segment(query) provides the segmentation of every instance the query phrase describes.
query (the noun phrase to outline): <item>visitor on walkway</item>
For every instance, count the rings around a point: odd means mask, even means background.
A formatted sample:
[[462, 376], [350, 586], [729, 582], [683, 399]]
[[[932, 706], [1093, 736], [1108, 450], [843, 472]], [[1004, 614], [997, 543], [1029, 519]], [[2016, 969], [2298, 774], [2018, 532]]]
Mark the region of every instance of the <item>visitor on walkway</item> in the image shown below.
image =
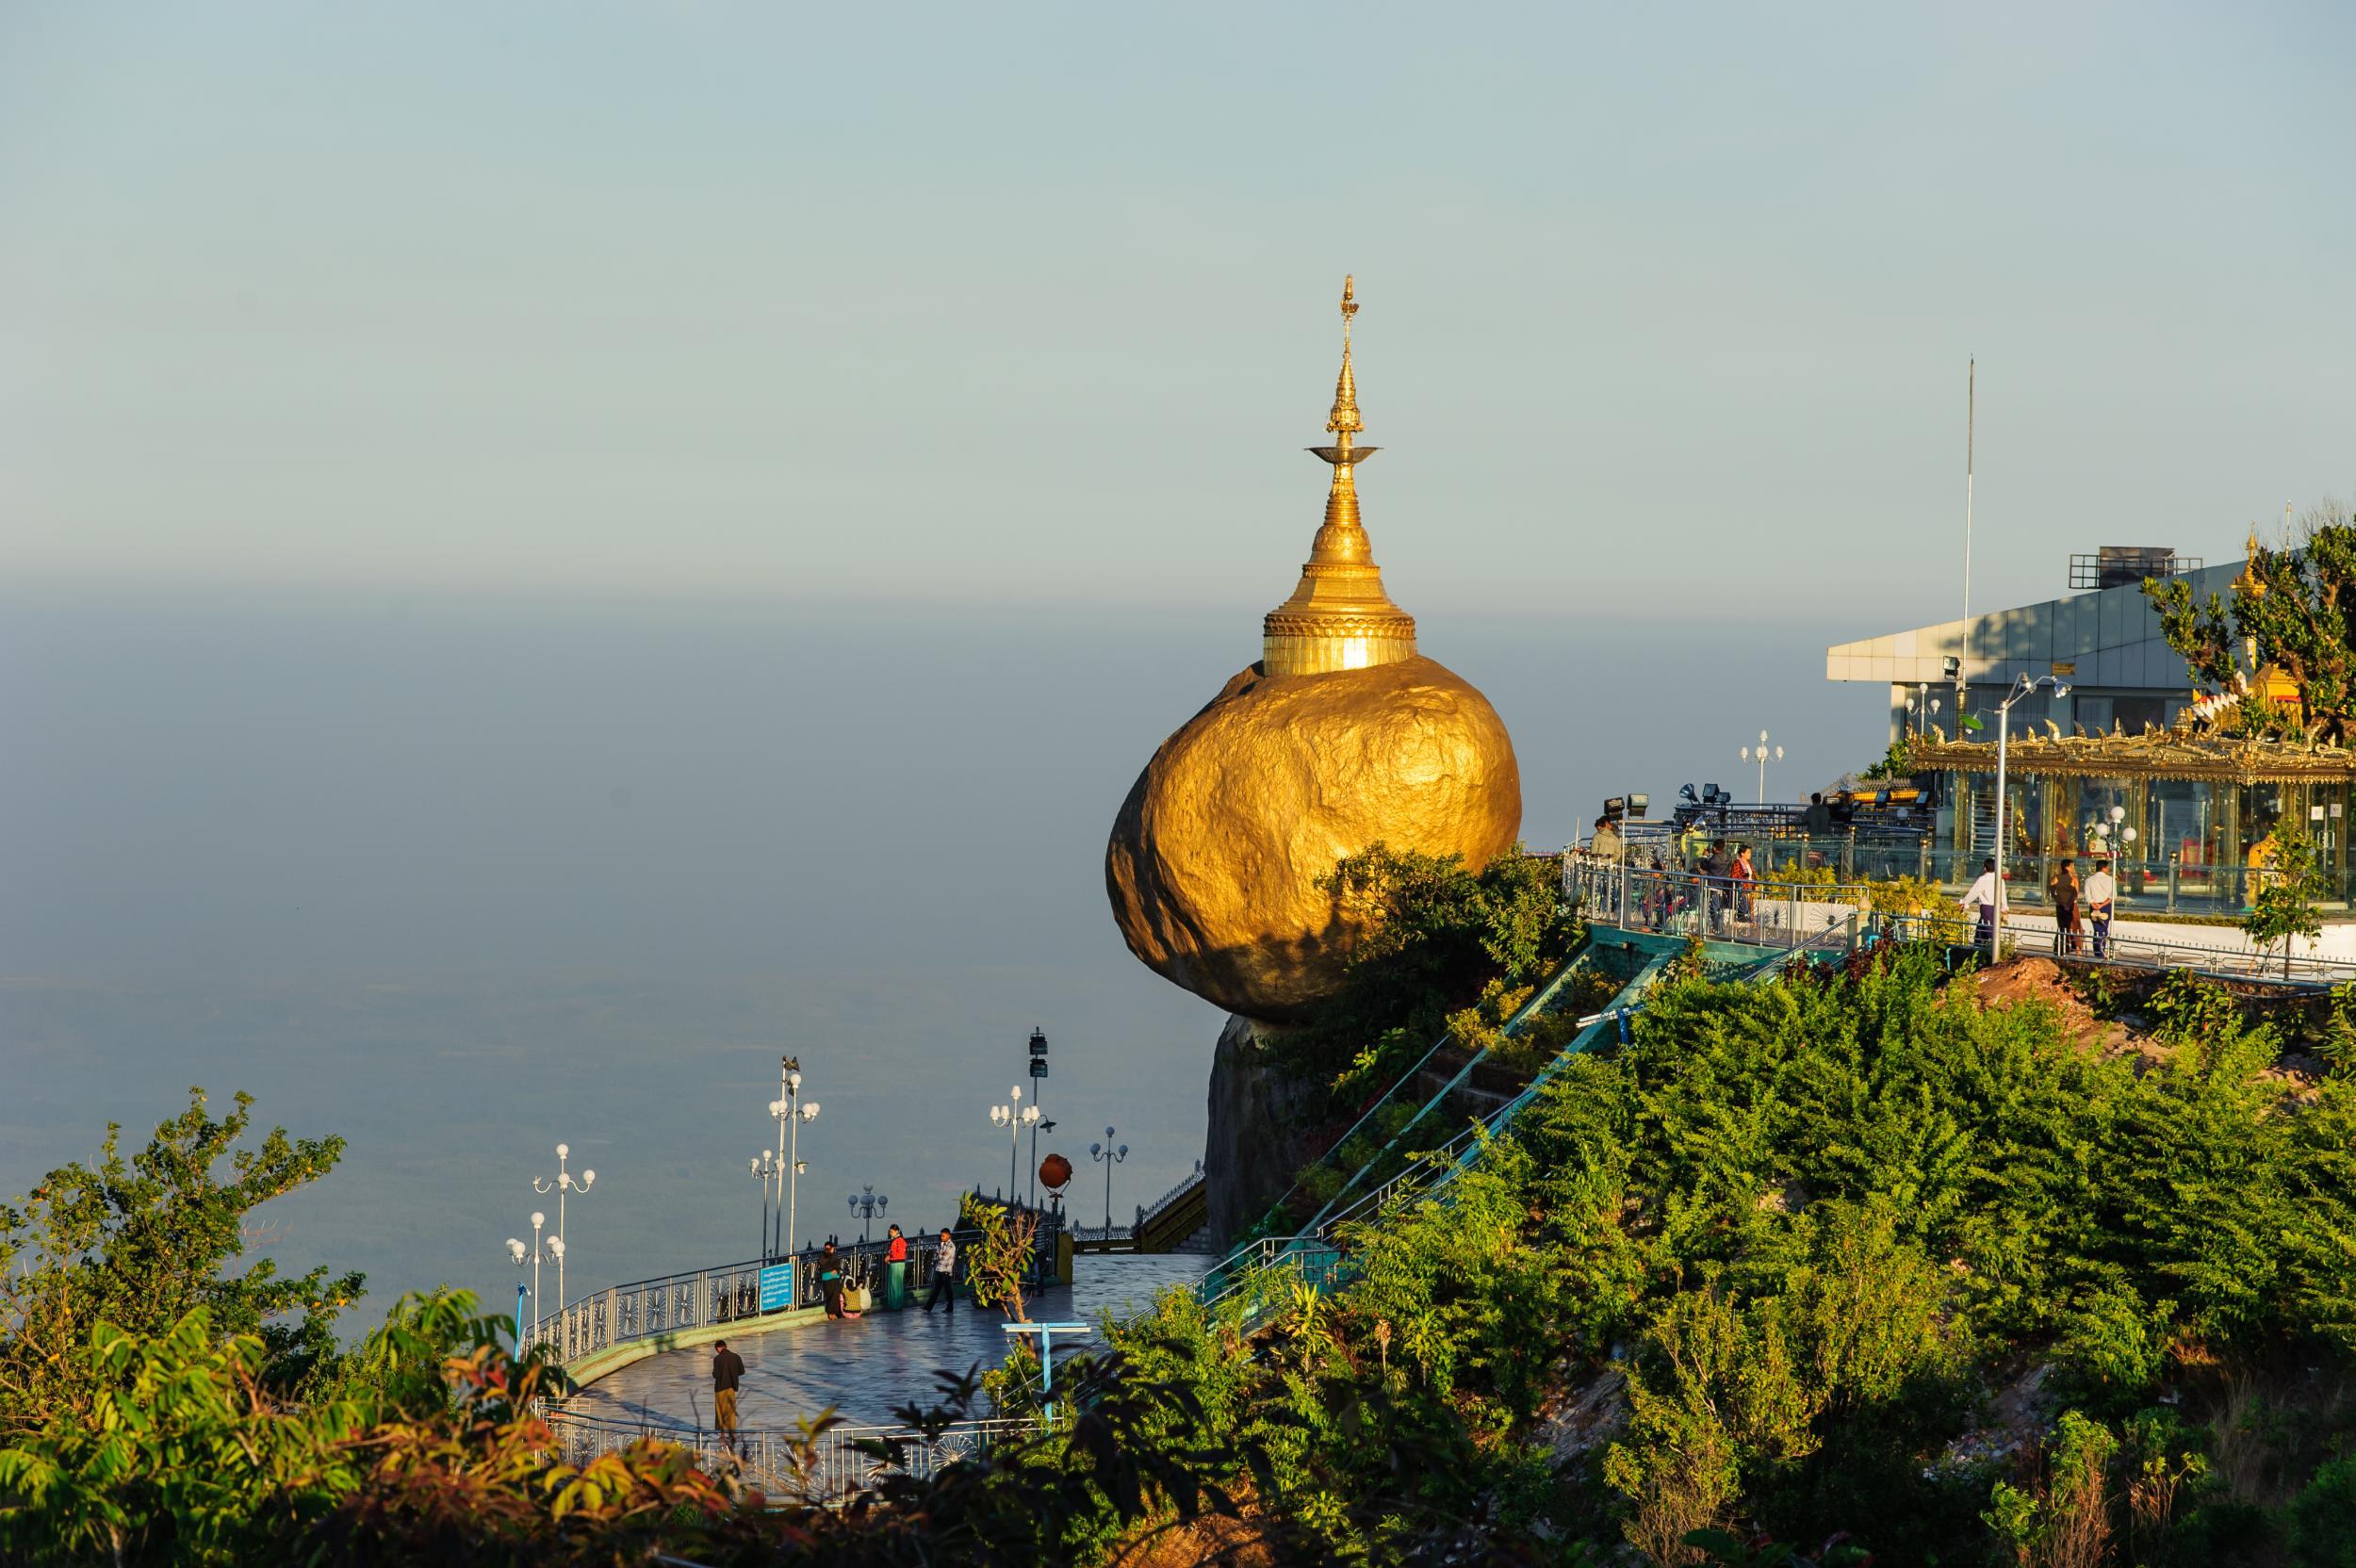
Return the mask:
[[1994, 941], [1998, 924], [2000, 908], [2004, 901], [2003, 885], [1996, 874], [1995, 859], [1991, 857], [1984, 859], [1982, 874], [1973, 883], [1962, 901], [1967, 911], [1977, 906], [1978, 922], [1975, 941], [1985, 947]]
[[738, 1389], [745, 1365], [724, 1339], [716, 1342], [711, 1369], [714, 1393], [715, 1426], [724, 1434], [732, 1434], [738, 1429]]
[[955, 1300], [955, 1270], [957, 1250], [949, 1229], [943, 1227], [939, 1233], [931, 1287], [924, 1306], [928, 1315], [936, 1303], [945, 1303], [947, 1315], [954, 1317]]
[[2058, 952], [2066, 956], [2079, 954], [2082, 939], [2079, 914], [2081, 892], [2074, 858], [2066, 858], [2059, 863], [2048, 890], [2054, 907]]
[[829, 1318], [839, 1319], [845, 1316], [843, 1299], [842, 1264], [834, 1242], [831, 1238], [824, 1245], [819, 1261], [819, 1277], [826, 1306], [826, 1315]]
[[886, 1310], [896, 1312], [903, 1309], [907, 1303], [906, 1280], [908, 1253], [908, 1243], [900, 1226], [893, 1222], [888, 1229], [889, 1244], [886, 1256], [884, 1304]]
[[1738, 846], [1728, 873], [1735, 907], [1734, 915], [1737, 922], [1748, 922], [1753, 918], [1755, 891], [1758, 878], [1752, 862], [1750, 846], [1745, 843]]
[[2107, 858], [2097, 859], [2094, 874], [2085, 882], [2084, 905], [2092, 928], [2092, 953], [2097, 959], [2108, 956], [2110, 930], [2114, 911], [2116, 886]]
[[1620, 833], [1608, 818], [1598, 816], [1594, 825], [1594, 832], [1589, 844], [1589, 854], [1597, 859], [1615, 864], [1619, 861], [1624, 847]]

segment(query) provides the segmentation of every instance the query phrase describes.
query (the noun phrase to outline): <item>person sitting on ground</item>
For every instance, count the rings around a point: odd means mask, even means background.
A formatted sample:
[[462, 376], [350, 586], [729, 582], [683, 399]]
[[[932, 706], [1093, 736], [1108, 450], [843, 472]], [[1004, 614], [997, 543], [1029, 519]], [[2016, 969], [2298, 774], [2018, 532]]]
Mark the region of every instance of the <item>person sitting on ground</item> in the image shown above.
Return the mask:
[[945, 1227], [940, 1231], [930, 1290], [923, 1308], [928, 1315], [936, 1303], [945, 1303], [947, 1315], [954, 1317], [955, 1302], [955, 1272], [957, 1249], [950, 1230]]
[[819, 1276], [826, 1305], [826, 1315], [829, 1319], [845, 1317], [843, 1297], [842, 1264], [834, 1242], [831, 1238], [824, 1245], [819, 1261], [820, 1271]]
[[714, 1393], [715, 1426], [722, 1433], [734, 1433], [738, 1428], [738, 1390], [745, 1369], [743, 1362], [724, 1339], [716, 1342], [711, 1370]]
[[1997, 876], [1995, 859], [1991, 857], [1984, 858], [1982, 874], [1975, 880], [1962, 901], [1967, 911], [1977, 906], [1978, 923], [1975, 940], [1982, 945], [1991, 944], [1994, 940], [2004, 895], [2004, 886]]

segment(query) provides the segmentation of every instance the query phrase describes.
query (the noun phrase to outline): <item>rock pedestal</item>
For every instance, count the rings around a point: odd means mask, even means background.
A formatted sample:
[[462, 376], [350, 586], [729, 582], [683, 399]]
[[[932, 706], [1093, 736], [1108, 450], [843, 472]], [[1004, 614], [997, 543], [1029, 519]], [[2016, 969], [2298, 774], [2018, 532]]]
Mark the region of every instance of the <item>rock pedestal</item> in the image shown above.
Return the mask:
[[1303, 1135], [1292, 1129], [1293, 1112], [1302, 1090], [1271, 1071], [1261, 1026], [1239, 1015], [1230, 1018], [1217, 1043], [1209, 1087], [1209, 1113], [1204, 1161], [1208, 1221], [1213, 1237], [1224, 1246], [1259, 1219], [1268, 1203], [1284, 1192], [1310, 1156]]

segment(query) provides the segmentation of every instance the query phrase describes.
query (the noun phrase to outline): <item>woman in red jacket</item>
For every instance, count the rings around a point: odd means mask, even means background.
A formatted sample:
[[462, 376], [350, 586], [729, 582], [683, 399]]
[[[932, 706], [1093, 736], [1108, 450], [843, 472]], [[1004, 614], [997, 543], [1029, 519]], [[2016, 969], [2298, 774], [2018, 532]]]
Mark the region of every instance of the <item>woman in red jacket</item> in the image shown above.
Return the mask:
[[888, 1310], [897, 1312], [906, 1305], [906, 1282], [908, 1254], [908, 1243], [899, 1225], [893, 1222], [889, 1227], [889, 1244], [886, 1256], [885, 1305]]

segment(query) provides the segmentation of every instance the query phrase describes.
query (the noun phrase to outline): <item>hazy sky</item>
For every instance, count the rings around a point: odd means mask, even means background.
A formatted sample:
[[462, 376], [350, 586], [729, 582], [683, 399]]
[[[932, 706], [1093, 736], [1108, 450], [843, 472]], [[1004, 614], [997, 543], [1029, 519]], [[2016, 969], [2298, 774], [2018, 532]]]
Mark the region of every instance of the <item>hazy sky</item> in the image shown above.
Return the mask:
[[1308, 457], [1331, 392], [1340, 274], [1359, 275], [1367, 519], [1396, 594], [1411, 610], [1758, 611], [1822, 623], [1826, 642], [1955, 613], [1967, 354], [1980, 357], [1977, 604], [2048, 597], [2071, 549], [2149, 541], [2220, 557], [2250, 520], [2355, 482], [2356, 15], [2343, 6], [1351, 8], [71, 5], [0, 3], [0, 572], [9, 581], [648, 597], [1045, 606], [1104, 595], [1158, 607], [1266, 607], [1286, 591], [1317, 517], [1325, 469]]

